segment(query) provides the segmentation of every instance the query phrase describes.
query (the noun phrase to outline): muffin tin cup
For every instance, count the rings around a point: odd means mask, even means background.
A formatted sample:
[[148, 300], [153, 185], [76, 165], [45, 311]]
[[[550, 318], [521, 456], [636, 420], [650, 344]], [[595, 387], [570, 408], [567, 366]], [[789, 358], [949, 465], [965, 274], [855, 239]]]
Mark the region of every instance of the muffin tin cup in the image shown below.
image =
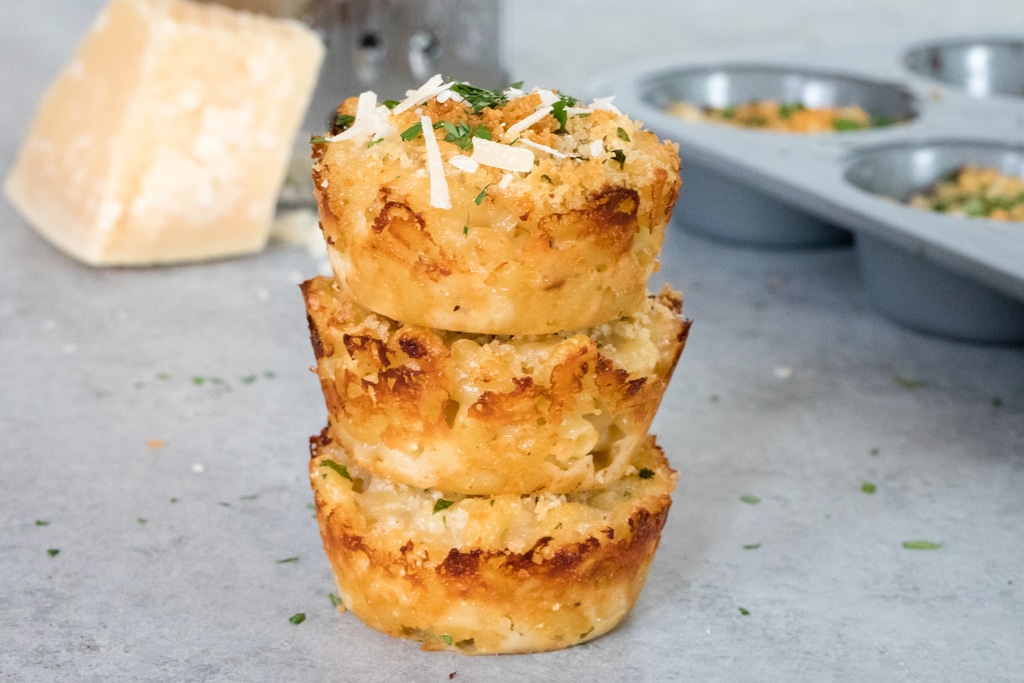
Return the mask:
[[[680, 143], [683, 189], [674, 220], [679, 226], [727, 241], [761, 247], [821, 246], [852, 233], [866, 288], [876, 308], [887, 317], [916, 330], [973, 342], [1024, 343], [1024, 225], [928, 212], [905, 205], [905, 200], [959, 165], [975, 162], [1018, 174], [1024, 170], [1017, 162], [1024, 137], [1024, 98], [1005, 94], [978, 95], [967, 77], [954, 85], [909, 68], [920, 61], [931, 45], [1014, 45], [1015, 38], [954, 39], [875, 44], [815, 53], [746, 52], [682, 58], [664, 58], [629, 65], [596, 79], [589, 88], [590, 96], [616, 95], [615, 104], [663, 137]], [[801, 100], [807, 106], [858, 104], [874, 116], [897, 116], [903, 123], [854, 131], [809, 134], [775, 132], [680, 119], [664, 109], [669, 102], [688, 99], [692, 105], [724, 106], [752, 99]], [[1016, 51], [992, 49], [990, 60], [1015, 60]], [[776, 90], [754, 91], [758, 69], [761, 83]], [[918, 169], [911, 173], [899, 166], [910, 163]], [[944, 78], [955, 80], [947, 68]]]

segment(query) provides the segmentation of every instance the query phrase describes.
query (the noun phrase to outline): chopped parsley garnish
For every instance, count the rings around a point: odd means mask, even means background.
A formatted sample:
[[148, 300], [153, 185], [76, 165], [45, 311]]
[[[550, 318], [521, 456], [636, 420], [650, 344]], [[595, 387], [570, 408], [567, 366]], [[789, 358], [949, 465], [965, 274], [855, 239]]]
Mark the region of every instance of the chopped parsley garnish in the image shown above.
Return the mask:
[[902, 547], [909, 550], [933, 550], [941, 548], [943, 544], [940, 542], [935, 542], [924, 540], [910, 540], [902, 542]]
[[322, 144], [326, 144], [327, 142], [326, 138], [321, 135], [319, 136], [315, 135], [310, 137], [310, 144], [313, 145]]
[[[480, 205], [486, 196], [487, 190], [490, 184], [485, 186], [476, 197], [474, 201], [478, 205]], [[464, 230], [465, 235], [466, 230]], [[468, 231], [468, 225], [467, 228]]]
[[864, 124], [856, 120], [848, 118], [837, 118], [833, 120], [833, 128], [837, 131], [844, 131], [859, 130], [866, 127]]
[[437, 500], [434, 505], [433, 510], [433, 515], [448, 508], [454, 504], [454, 501], [449, 500], [441, 498]]
[[403, 141], [410, 141], [419, 136], [422, 132], [422, 123], [418, 122], [400, 133], [400, 136]]
[[876, 485], [871, 482], [863, 482], [861, 486], [861, 491], [866, 494], [876, 494]]
[[330, 592], [328, 595], [332, 605], [336, 607], [344, 606], [343, 599]]
[[560, 125], [555, 132], [560, 133], [566, 132], [566, 125], [568, 117], [566, 109], [575, 105], [578, 101], [574, 98], [570, 96], [560, 94], [560, 98], [552, 104], [552, 115]]
[[650, 479], [655, 476], [655, 472], [648, 468], [644, 467], [639, 470], [638, 474], [641, 479]]
[[752, 505], [756, 505], [760, 503], [761, 499], [755, 495], [749, 494], [745, 494], [740, 496], [739, 500], [747, 504]]
[[452, 636], [445, 634], [439, 636], [440, 638], [446, 645], [451, 646], [453, 642], [453, 640]]
[[553, 182], [551, 178], [546, 174], [541, 174], [540, 178], [549, 184], [553, 184]]
[[278, 560], [277, 559], [277, 564], [292, 563], [299, 561], [299, 556], [294, 556]]
[[384, 141], [383, 137], [370, 141], [367, 145], [367, 149], [368, 149]]
[[627, 142], [630, 142], [630, 138], [628, 134], [622, 127], [617, 127], [617, 136], [621, 139]]
[[390, 110], [393, 109], [401, 102], [397, 100], [389, 99], [390, 100], [385, 100], [382, 104]]
[[796, 102], [794, 103], [784, 103], [779, 106], [779, 116], [783, 119], [787, 119], [791, 117], [794, 112], [801, 111], [806, 109], [802, 102]]
[[47, 550], [47, 552], [49, 556], [53, 557], [59, 554], [60, 550], [55, 548], [51, 548]]
[[320, 462], [320, 468], [326, 467], [334, 471], [342, 477], [351, 481], [353, 480], [349, 473], [346, 466], [329, 459], [326, 459]]
[[446, 132], [444, 140], [457, 145], [460, 149], [468, 151], [473, 148], [472, 137], [478, 137], [489, 140], [491, 139], [490, 131], [482, 127], [472, 127], [463, 122], [455, 124], [445, 121], [441, 121], [440, 125]]
[[617, 149], [612, 151], [612, 160], [618, 162], [620, 166], [620, 169], [624, 169], [624, 165], [626, 160], [626, 156], [622, 149]]
[[339, 129], [339, 132], [344, 130], [351, 126], [355, 121], [355, 116], [346, 114], [338, 114], [335, 119], [334, 125]]
[[467, 104], [471, 106], [474, 114], [478, 114], [485, 108], [496, 108], [504, 105], [508, 103], [508, 98], [503, 90], [491, 90], [478, 87], [462, 82], [457, 82], [452, 85], [451, 90], [461, 96]]
[[305, 613], [300, 612], [293, 615], [289, 618], [289, 622], [294, 625], [298, 625], [305, 621], [306, 617]]

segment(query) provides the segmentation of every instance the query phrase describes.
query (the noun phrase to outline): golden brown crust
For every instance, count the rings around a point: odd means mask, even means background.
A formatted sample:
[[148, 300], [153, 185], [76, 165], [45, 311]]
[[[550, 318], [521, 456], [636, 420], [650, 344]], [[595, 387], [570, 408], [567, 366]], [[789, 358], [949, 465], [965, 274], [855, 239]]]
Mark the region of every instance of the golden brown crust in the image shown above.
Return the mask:
[[[451, 649], [474, 654], [542, 651], [562, 648], [597, 637], [614, 627], [630, 612], [641, 590], [667, 517], [676, 475], [651, 437], [635, 454], [631, 473], [600, 491], [562, 496], [521, 496], [467, 497], [390, 484], [347, 462], [346, 453], [326, 432], [312, 439], [311, 479], [322, 537], [345, 607], [370, 626], [391, 635], [421, 641], [423, 649]], [[347, 477], [338, 474], [344, 464]]]
[[[540, 106], [540, 97], [534, 93], [476, 115], [460, 103], [430, 101], [422, 107], [393, 116], [389, 134], [370, 146], [364, 138], [318, 144], [314, 172], [321, 222], [335, 276], [363, 306], [385, 316], [426, 327], [492, 334], [539, 334], [598, 325], [626, 314], [641, 305], [680, 186], [678, 150], [624, 115], [600, 109], [568, 119], [564, 133], [556, 135], [557, 121], [549, 115], [525, 130], [509, 133], [508, 128]], [[515, 174], [504, 184], [505, 171], [485, 165], [470, 174], [446, 162], [467, 152], [456, 143], [446, 141], [444, 129], [427, 131], [438, 139], [452, 206], [449, 210], [431, 205], [424, 137], [403, 141], [397, 133], [417, 123], [421, 113], [439, 121], [487, 127], [495, 141], [521, 146], [524, 140], [559, 150], [560, 156], [538, 151], [531, 172]], [[355, 113], [355, 99], [343, 103], [341, 112]], [[591, 154], [591, 142], [602, 150]]]
[[689, 322], [679, 318], [680, 295], [668, 289], [646, 300], [629, 318], [579, 332], [527, 337], [495, 337], [452, 333], [398, 323], [360, 308], [329, 278], [318, 277], [303, 284], [312, 343], [334, 437], [342, 443], [356, 464], [398, 483], [474, 494], [529, 493], [542, 490], [557, 493], [597, 488], [624, 475], [633, 451], [643, 442], [685, 343]]

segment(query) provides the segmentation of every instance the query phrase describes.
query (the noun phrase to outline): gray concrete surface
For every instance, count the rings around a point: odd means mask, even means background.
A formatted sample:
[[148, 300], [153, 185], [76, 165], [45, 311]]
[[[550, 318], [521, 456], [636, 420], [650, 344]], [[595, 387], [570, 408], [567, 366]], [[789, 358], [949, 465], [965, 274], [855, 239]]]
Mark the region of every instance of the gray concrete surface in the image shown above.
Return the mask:
[[[695, 320], [690, 342], [653, 428], [682, 477], [661, 546], [636, 611], [622, 627], [589, 645], [545, 655], [475, 658], [427, 652], [376, 633], [330, 606], [331, 574], [320, 545], [305, 477], [306, 441], [325, 421], [297, 283], [318, 268], [306, 250], [279, 244], [254, 257], [193, 266], [136, 270], [90, 269], [61, 256], [33, 232], [6, 201], [0, 203], [0, 681], [581, 681], [1020, 681], [1024, 670], [1024, 349], [951, 342], [906, 331], [878, 316], [868, 305], [851, 250], [762, 251], [725, 246], [673, 231], [666, 242], [660, 276], [686, 292], [685, 312]], [[1020, 3], [902, 2], [790, 2], [742, 15], [745, 3], [704, 1], [588, 17], [590, 51], [556, 49], [551, 27], [582, 4], [518, 3], [513, 20], [525, 32], [511, 56], [527, 79], [541, 73], [572, 85], [624, 56], [602, 40], [630, 40], [626, 27], [647, 26], [656, 40], [635, 40], [629, 52], [665, 51], [665, 12], [687, 43], [808, 38], [811, 42], [867, 35], [883, 20], [887, 30], [951, 29], [969, 21], [1024, 25]], [[98, 1], [19, 0], [0, 9], [0, 170], [7, 170], [39, 95], [98, 6]], [[942, 543], [936, 550], [907, 550], [910, 539]], [[301, 625], [288, 622], [297, 611], [308, 615]]]

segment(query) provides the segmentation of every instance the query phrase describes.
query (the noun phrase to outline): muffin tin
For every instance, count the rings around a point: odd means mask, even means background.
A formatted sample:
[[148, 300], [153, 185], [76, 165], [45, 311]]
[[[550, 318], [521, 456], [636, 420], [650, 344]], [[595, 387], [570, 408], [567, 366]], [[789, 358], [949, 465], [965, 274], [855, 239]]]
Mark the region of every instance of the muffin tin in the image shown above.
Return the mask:
[[[893, 320], [923, 332], [973, 341], [1024, 343], [1024, 224], [938, 214], [906, 206], [905, 199], [966, 162], [994, 166], [1005, 173], [1024, 174], [1024, 38], [962, 37], [856, 46], [843, 49], [788, 53], [742, 52], [641, 61], [607, 73], [589, 85], [590, 96], [616, 95], [615, 104], [658, 134], [679, 143], [683, 164], [683, 188], [674, 218], [679, 227], [733, 243], [763, 248], [818, 247], [853, 242], [868, 293], [877, 309]], [[682, 119], [665, 111], [674, 100], [720, 108], [756, 99], [802, 101], [808, 107], [858, 105], [873, 116], [900, 120], [897, 124], [854, 131], [814, 134], [771, 132]]]

